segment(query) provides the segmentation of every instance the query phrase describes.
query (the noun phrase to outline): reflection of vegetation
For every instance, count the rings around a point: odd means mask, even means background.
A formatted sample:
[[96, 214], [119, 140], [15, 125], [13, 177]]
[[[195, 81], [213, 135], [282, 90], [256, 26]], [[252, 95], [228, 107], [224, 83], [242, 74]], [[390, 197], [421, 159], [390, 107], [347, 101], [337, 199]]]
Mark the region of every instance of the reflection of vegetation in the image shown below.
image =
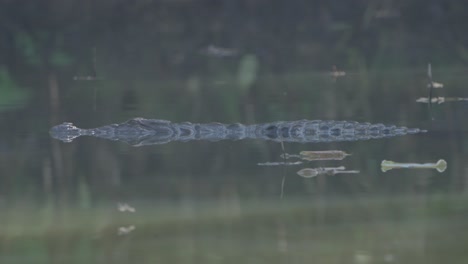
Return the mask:
[[70, 56], [62, 50], [63, 44], [63, 37], [56, 38], [49, 32], [39, 32], [35, 35], [25, 33], [25, 32], [20, 31], [15, 34], [17, 46], [26, 63], [33, 66], [42, 66], [50, 64], [51, 66], [61, 67], [69, 65], [72, 61]]
[[[400, 263], [427, 263], [428, 258], [438, 263], [464, 263], [468, 238], [468, 224], [465, 216], [467, 200], [466, 195], [431, 195], [421, 199], [421, 195], [395, 195], [372, 197], [365, 196], [331, 199], [286, 199], [279, 203], [277, 199], [263, 199], [241, 200], [234, 202], [223, 200], [204, 202], [193, 200], [172, 203], [158, 202], [136, 204], [142, 214], [128, 216], [119, 214], [104, 206], [83, 210], [70, 206], [54, 209], [47, 218], [41, 216], [38, 209], [23, 206], [11, 207], [2, 217], [0, 259], [4, 264], [14, 257], [16, 263], [29, 263], [32, 258], [35, 263], [50, 263], [51, 259], [65, 263], [193, 263], [194, 256], [201, 263], [222, 263], [233, 258], [240, 263], [284, 263], [284, 258], [289, 263], [350, 263], [358, 252], [365, 252], [381, 264], [386, 255], [392, 255]], [[126, 236], [119, 236], [117, 231], [121, 226], [130, 231], [132, 225], [136, 228]], [[287, 246], [287, 251], [278, 251], [280, 241]], [[280, 225], [284, 236], [279, 236]]]
[[29, 91], [21, 88], [18, 85], [11, 77], [8, 72], [4, 67], [0, 67], [0, 111], [6, 109], [19, 108], [23, 107], [26, 103], [29, 97]]
[[258, 76], [258, 59], [253, 55], [245, 55], [245, 56], [241, 58], [238, 73], [238, 82], [239, 86], [243, 91], [247, 90], [253, 85], [255, 81]]
[[16, 35], [16, 43], [21, 51], [25, 61], [29, 64], [34, 65], [40, 65], [41, 60], [40, 57], [38, 49], [33, 40], [31, 35], [29, 35], [23, 32], [17, 32]]

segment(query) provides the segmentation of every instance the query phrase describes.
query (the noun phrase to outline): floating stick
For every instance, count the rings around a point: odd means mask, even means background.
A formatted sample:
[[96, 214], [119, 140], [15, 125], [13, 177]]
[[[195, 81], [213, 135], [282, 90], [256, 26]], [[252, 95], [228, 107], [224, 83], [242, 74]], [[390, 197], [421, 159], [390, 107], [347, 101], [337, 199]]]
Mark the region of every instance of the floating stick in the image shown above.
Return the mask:
[[427, 73], [428, 77], [428, 86], [429, 90], [428, 99], [428, 107], [429, 113], [431, 117], [432, 121], [434, 119], [432, 115], [432, 106], [433, 88], [432, 72], [432, 68], [430, 62], [428, 65], [428, 69]]
[[286, 159], [293, 158], [299, 158], [303, 160], [311, 161], [320, 160], [342, 160], [352, 154], [349, 154], [343, 151], [337, 150], [330, 150], [328, 151], [302, 151], [298, 154], [300, 155], [294, 154], [288, 154], [286, 153], [281, 155], [281, 157]]
[[361, 171], [354, 170], [350, 170], [346, 171], [344, 166], [339, 166], [341, 167], [331, 167], [307, 168], [302, 169], [296, 173], [298, 174], [298, 175], [305, 178], [310, 178], [315, 177], [319, 175], [331, 175], [347, 173], [358, 173]]
[[289, 166], [300, 165], [304, 163], [300, 161], [296, 161], [298, 162], [271, 162], [257, 163], [258, 166], [278, 166], [282, 165]]
[[393, 169], [409, 168], [416, 169], [435, 169], [439, 172], [441, 172], [445, 171], [447, 167], [447, 163], [445, 160], [441, 159], [436, 163], [421, 163], [423, 164], [417, 163], [400, 163], [392, 161], [383, 160], [381, 164], [381, 170], [384, 172]]
[[349, 154], [345, 152], [337, 150], [332, 150], [328, 151], [302, 151], [300, 152], [300, 156], [305, 160], [311, 161], [318, 160], [342, 160], [352, 154]]

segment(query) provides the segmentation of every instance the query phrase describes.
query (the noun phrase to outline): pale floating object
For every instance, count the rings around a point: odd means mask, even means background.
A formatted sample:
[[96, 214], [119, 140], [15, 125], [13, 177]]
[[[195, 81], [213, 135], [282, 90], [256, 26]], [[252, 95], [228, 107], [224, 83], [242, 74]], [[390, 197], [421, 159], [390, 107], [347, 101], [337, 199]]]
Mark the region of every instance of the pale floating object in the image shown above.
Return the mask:
[[300, 155], [294, 154], [289, 154], [285, 153], [280, 156], [285, 159], [294, 158], [299, 158], [303, 160], [311, 161], [322, 160], [342, 160], [346, 157], [352, 155], [343, 151], [337, 150], [330, 150], [328, 151], [302, 151], [298, 154]]
[[120, 236], [122, 235], [126, 235], [130, 233], [135, 230], [135, 226], [133, 225], [131, 225], [127, 227], [123, 226], [118, 228], [118, 235]]
[[[430, 99], [430, 103], [436, 103], [441, 104], [445, 102], [445, 98], [443, 97], [435, 97]], [[417, 99], [416, 102], [421, 103], [429, 103], [429, 98], [427, 97], [421, 97]]]
[[300, 165], [304, 163], [300, 161], [296, 161], [298, 162], [269, 162], [257, 163], [258, 166], [282, 166], [280, 165], [289, 166]]
[[346, 76], [346, 72], [342, 71], [334, 71], [330, 72], [330, 75], [333, 77], [338, 78], [336, 77], [341, 77]]
[[230, 57], [235, 56], [239, 54], [238, 50], [229, 48], [220, 47], [213, 45], [209, 45], [209, 46], [201, 50], [200, 53], [201, 53], [208, 56], [217, 57]]
[[432, 88], [430, 87], [437, 89], [444, 88], [444, 84], [432, 81], [432, 83], [431, 81], [428, 85], [428, 88]]
[[429, 81], [427, 85], [427, 87], [431, 89], [434, 88], [442, 88], [445, 86], [442, 83], [434, 82], [432, 78], [432, 68], [430, 62], [428, 65], [427, 74]]
[[[441, 104], [447, 102], [455, 102], [464, 101], [468, 101], [468, 98], [456, 97], [433, 97], [435, 98], [431, 98], [431, 103], [436, 103]], [[416, 100], [416, 102], [421, 103], [429, 103], [429, 98], [425, 97], [421, 97]]]
[[415, 163], [400, 163], [392, 161], [383, 160], [381, 164], [381, 169], [384, 173], [385, 172], [392, 169], [399, 169], [403, 168], [418, 169], [435, 169], [439, 172], [443, 172], [445, 171], [447, 167], [447, 163], [445, 160], [441, 159], [436, 163], [421, 163], [423, 164]]
[[337, 65], [333, 65], [332, 67], [332, 71], [329, 73], [330, 75], [333, 79], [334, 80], [338, 79], [337, 78], [346, 76], [346, 72], [344, 71], [339, 71], [337, 67], [335, 66]]
[[136, 209], [125, 203], [118, 203], [118, 210], [121, 212], [129, 212], [133, 213], [136, 212]]
[[315, 177], [319, 175], [328, 175], [343, 174], [358, 173], [361, 171], [353, 170], [345, 170], [345, 166], [341, 166], [339, 167], [329, 167], [309, 168], [304, 168], [297, 172], [298, 175], [305, 178], [310, 178]]

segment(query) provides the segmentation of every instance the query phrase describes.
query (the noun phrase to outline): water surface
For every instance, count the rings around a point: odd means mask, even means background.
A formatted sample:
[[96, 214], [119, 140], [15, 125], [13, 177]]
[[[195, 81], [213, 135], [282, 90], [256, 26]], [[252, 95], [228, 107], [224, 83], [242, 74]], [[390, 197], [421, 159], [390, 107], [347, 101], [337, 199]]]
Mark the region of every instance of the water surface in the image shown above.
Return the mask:
[[[34, 6], [6, 4], [0, 10], [11, 10], [0, 30], [2, 64], [0, 68], [0, 224], [0, 263], [7, 263], [286, 263], [320, 262], [325, 263], [465, 263], [468, 259], [468, 246], [467, 143], [466, 102], [449, 102], [431, 105], [416, 103], [417, 98], [428, 96], [427, 64], [431, 62], [433, 80], [444, 84], [444, 88], [434, 90], [434, 96], [468, 97], [464, 29], [464, 5], [449, 1], [405, 5], [364, 3], [353, 6], [335, 1], [319, 6], [314, 2], [283, 5], [249, 1], [214, 5], [189, 1], [164, 2], [138, 1], [127, 6], [108, 3], [70, 6], [50, 4], [35, 12]], [[283, 143], [259, 140], [207, 142], [195, 141], [138, 147], [86, 136], [65, 144], [49, 136], [49, 128], [63, 122], [72, 122], [83, 129], [117, 123], [135, 117], [199, 123], [216, 122], [249, 124], [306, 119], [343, 120], [388, 124], [426, 129], [427, 133], [364, 141], [320, 143]], [[313, 151], [340, 150], [353, 154], [340, 161], [311, 161], [295, 166], [257, 166], [258, 162], [282, 162], [281, 154]], [[440, 159], [447, 160], [446, 171], [401, 169], [381, 172], [381, 160], [412, 163], [435, 162]], [[361, 173], [303, 178], [295, 173], [305, 167], [340, 167]], [[119, 204], [127, 204], [133, 210], [119, 208]], [[77, 10], [86, 15], [70, 16]]]

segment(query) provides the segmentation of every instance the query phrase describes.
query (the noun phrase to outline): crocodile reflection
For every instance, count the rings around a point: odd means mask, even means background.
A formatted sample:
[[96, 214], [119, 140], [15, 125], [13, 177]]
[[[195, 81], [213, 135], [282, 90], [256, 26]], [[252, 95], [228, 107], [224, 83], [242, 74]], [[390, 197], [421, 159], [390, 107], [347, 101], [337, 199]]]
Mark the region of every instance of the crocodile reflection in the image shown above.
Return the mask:
[[64, 123], [51, 128], [50, 133], [52, 137], [66, 142], [70, 142], [80, 136], [90, 136], [118, 141], [122, 141], [134, 146], [140, 146], [156, 144], [163, 144], [173, 141], [205, 140], [209, 141], [230, 140], [253, 139], [269, 140], [279, 142], [290, 142], [311, 143], [364, 140], [397, 136], [425, 132], [425, 130], [414, 128], [399, 127], [392, 125], [362, 123], [351, 121], [329, 121], [313, 120], [281, 121], [269, 123], [246, 125], [238, 123], [233, 124], [211, 123], [200, 124], [187, 122], [175, 123], [166, 120], [135, 118], [122, 123], [107, 125], [98, 128], [84, 129], [79, 128], [70, 123]]

